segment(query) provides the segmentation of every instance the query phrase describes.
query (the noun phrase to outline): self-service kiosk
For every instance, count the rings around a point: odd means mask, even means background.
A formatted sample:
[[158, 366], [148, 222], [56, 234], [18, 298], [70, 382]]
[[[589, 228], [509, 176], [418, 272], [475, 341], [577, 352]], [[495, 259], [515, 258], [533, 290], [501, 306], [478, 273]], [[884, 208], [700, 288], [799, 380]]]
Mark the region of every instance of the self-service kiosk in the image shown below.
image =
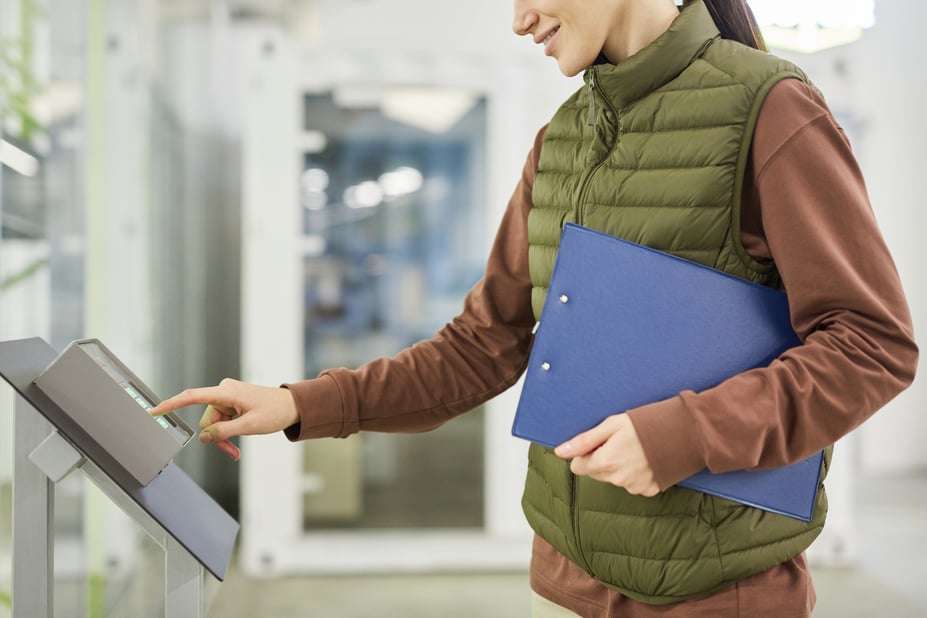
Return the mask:
[[141, 485], [147, 485], [165, 468], [194, 435], [194, 431], [173, 413], [155, 418], [145, 413], [157, 404], [158, 399], [147, 386], [97, 339], [72, 341], [34, 381], [35, 385], [57, 405], [60, 410], [80, 426]]
[[171, 460], [191, 439], [195, 432], [175, 414], [154, 418], [147, 413], [160, 399], [101, 342], [93, 338], [72, 342], [59, 354], [40, 338], [0, 342], [0, 374], [17, 392], [14, 428], [13, 535], [13, 618], [43, 618], [52, 616], [54, 527], [53, 522], [54, 484], [78, 468], [139, 525], [165, 553], [164, 616], [172, 618], [205, 616], [205, 586], [209, 581], [224, 580], [240, 525]]

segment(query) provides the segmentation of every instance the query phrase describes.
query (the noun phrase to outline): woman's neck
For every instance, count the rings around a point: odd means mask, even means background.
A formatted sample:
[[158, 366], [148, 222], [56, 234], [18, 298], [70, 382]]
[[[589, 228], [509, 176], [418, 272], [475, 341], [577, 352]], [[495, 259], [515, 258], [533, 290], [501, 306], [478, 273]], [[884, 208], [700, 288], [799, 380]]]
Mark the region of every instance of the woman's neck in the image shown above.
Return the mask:
[[603, 49], [603, 53], [613, 65], [620, 63], [650, 44], [666, 31], [680, 12], [672, 0], [639, 0], [626, 2], [625, 7], [616, 18], [616, 22]]

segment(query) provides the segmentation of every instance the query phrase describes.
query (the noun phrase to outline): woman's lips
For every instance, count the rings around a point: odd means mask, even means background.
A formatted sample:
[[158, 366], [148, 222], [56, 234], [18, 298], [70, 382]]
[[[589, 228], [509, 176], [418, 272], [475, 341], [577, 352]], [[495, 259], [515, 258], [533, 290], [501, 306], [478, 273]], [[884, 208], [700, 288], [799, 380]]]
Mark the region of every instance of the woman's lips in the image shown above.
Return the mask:
[[559, 26], [548, 33], [540, 42], [544, 44], [545, 55], [550, 56], [552, 52], [553, 45], [556, 40], [557, 36], [559, 32]]

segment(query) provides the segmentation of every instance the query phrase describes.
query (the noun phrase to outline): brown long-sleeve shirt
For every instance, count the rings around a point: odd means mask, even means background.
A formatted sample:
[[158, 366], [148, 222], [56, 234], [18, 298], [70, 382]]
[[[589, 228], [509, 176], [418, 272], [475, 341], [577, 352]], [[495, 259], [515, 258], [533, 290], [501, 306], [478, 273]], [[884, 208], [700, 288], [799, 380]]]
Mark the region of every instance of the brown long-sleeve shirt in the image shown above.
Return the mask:
[[[859, 169], [846, 138], [817, 91], [797, 80], [784, 80], [769, 92], [758, 119], [745, 181], [740, 237], [749, 254], [760, 261], [774, 258], [789, 294], [792, 325], [803, 342], [767, 367], [745, 372], [701, 393], [687, 391], [668, 399], [628, 411], [661, 490], [706, 467], [715, 472], [781, 466], [806, 457], [846, 435], [911, 383], [918, 360], [911, 319], [895, 266], [878, 228]], [[544, 129], [539, 134], [502, 220], [482, 279], [469, 293], [462, 312], [430, 340], [420, 342], [391, 359], [377, 359], [356, 370], [330, 369], [315, 379], [288, 385], [299, 408], [300, 422], [287, 430], [288, 438], [343, 437], [360, 430], [409, 432], [429, 430], [495, 396], [516, 382], [526, 365], [534, 322], [530, 301], [527, 220]], [[733, 602], [758, 608], [748, 615], [805, 615], [796, 609], [813, 605], [813, 591], [803, 556], [707, 599], [660, 607], [636, 603], [592, 580], [542, 540], [536, 538], [531, 567], [533, 588], [542, 595], [585, 616], [663, 616], [678, 609], [684, 616], [719, 615], [719, 603]]]

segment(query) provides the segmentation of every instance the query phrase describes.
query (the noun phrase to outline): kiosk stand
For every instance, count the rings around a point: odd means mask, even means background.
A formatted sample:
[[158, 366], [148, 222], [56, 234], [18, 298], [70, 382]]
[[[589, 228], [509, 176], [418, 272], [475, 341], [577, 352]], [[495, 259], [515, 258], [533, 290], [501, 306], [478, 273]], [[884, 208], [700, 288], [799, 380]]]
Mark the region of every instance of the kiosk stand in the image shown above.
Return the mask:
[[[181, 448], [187, 439], [178, 432], [179, 419], [155, 421], [136, 406], [144, 404], [135, 396], [141, 391], [146, 402], [155, 403], [147, 388], [113, 356], [112, 360], [132, 381], [130, 394], [139, 404], [124, 404], [103, 386], [79, 389], [84, 393], [55, 394], [55, 401], [38, 386], [51, 367], [71, 351], [74, 344], [59, 356], [45, 341], [37, 338], [0, 342], [0, 374], [17, 392], [14, 426], [13, 533], [13, 618], [50, 618], [53, 612], [54, 484], [77, 468], [136, 522], [164, 552], [164, 614], [166, 618], [205, 616], [207, 572], [222, 582], [240, 526], [170, 459], [179, 448], [164, 452], [145, 446], [163, 444], [163, 431], [178, 434]], [[156, 468], [156, 475], [144, 485], [139, 479], [138, 469]], [[118, 427], [130, 433], [117, 440], [106, 427]], [[111, 451], [127, 444], [132, 447], [117, 459]], [[86, 407], [82, 413], [61, 408], [61, 401], [70, 407]], [[133, 416], [132, 427], [125, 427], [126, 416]], [[86, 387], [89, 378], [83, 375], [79, 383]], [[93, 422], [83, 415], [92, 410]]]

